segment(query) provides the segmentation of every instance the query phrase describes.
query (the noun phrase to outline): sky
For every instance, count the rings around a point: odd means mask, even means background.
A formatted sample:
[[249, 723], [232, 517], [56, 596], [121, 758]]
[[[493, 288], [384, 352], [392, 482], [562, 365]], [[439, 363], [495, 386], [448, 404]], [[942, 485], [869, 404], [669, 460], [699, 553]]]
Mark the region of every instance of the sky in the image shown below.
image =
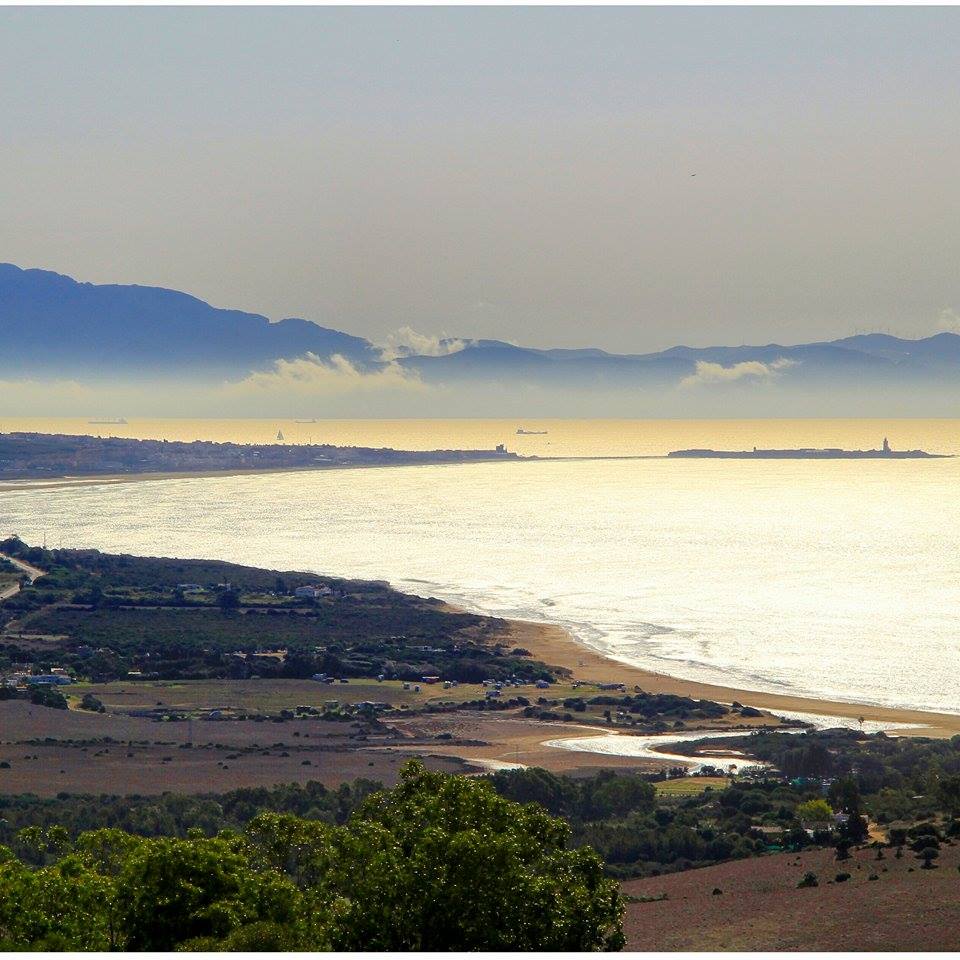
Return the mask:
[[539, 347], [594, 347], [640, 353], [679, 344], [793, 343], [879, 330], [916, 338], [960, 326], [959, 49], [960, 8], [0, 8], [1, 259], [97, 282], [143, 283], [185, 290], [219, 306], [246, 309], [273, 317], [300, 316], [380, 342], [406, 325], [427, 335], [497, 338]]

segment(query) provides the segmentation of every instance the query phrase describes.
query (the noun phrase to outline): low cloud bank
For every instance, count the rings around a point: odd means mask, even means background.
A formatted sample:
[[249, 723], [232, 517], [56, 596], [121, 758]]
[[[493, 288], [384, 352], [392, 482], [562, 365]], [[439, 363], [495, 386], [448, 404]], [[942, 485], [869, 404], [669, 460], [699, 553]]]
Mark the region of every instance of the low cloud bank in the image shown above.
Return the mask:
[[682, 379], [680, 385], [684, 387], [728, 383], [741, 380], [752, 381], [769, 381], [775, 378], [781, 371], [797, 365], [797, 361], [784, 358], [779, 358], [769, 363], [758, 361], [744, 361], [725, 368], [722, 364], [705, 361], [697, 361], [695, 373]]
[[960, 334], [960, 315], [953, 308], [946, 308], [939, 314], [939, 329], [945, 331]]
[[388, 336], [381, 348], [381, 354], [384, 360], [390, 361], [409, 356], [424, 356], [437, 357], [457, 353], [470, 346], [473, 341], [459, 338], [450, 338], [443, 335], [436, 336], [418, 333], [409, 326], [404, 326]]
[[[311, 354], [292, 360], [277, 360], [269, 370], [252, 372], [241, 380], [214, 382], [166, 379], [137, 381], [13, 380], [0, 380], [4, 417], [115, 417], [119, 416], [232, 417], [284, 416], [390, 416], [419, 401], [426, 404], [437, 388], [428, 387], [416, 373], [390, 362], [375, 370], [361, 370], [339, 354], [326, 359]], [[8, 428], [0, 419], [0, 430]]]
[[218, 389], [223, 393], [242, 396], [276, 394], [303, 397], [321, 397], [334, 395], [391, 391], [423, 391], [427, 388], [414, 373], [405, 370], [395, 363], [389, 363], [375, 371], [362, 371], [341, 355], [333, 355], [327, 360], [309, 353], [294, 360], [277, 360], [271, 370], [252, 373], [242, 380], [224, 384]]

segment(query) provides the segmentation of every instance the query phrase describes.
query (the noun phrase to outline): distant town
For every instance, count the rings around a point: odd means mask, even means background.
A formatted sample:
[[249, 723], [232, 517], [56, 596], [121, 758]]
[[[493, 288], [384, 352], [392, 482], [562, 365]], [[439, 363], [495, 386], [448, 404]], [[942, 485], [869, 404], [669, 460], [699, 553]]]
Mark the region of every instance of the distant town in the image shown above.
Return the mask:
[[492, 450], [457, 450], [405, 451], [386, 448], [342, 447], [324, 444], [239, 444], [230, 442], [145, 440], [110, 437], [15, 432], [0, 434], [0, 479], [27, 479], [98, 475], [335, 468], [357, 466], [415, 465], [476, 462], [521, 458], [501, 444]]

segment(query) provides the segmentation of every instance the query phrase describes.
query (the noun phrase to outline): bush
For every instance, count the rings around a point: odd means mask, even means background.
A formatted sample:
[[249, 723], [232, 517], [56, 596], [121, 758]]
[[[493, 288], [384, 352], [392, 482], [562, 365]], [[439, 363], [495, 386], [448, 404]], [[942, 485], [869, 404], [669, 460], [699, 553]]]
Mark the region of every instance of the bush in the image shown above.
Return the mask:
[[936, 869], [933, 861], [939, 857], [939, 849], [931, 845], [923, 848], [917, 854], [917, 858], [923, 860], [922, 869]]
[[35, 705], [64, 710], [68, 709], [68, 703], [66, 699], [58, 690], [51, 686], [44, 684], [35, 684], [30, 688], [29, 695], [30, 702]]
[[807, 871], [797, 885], [798, 888], [804, 888], [817, 887], [819, 883], [816, 873]]

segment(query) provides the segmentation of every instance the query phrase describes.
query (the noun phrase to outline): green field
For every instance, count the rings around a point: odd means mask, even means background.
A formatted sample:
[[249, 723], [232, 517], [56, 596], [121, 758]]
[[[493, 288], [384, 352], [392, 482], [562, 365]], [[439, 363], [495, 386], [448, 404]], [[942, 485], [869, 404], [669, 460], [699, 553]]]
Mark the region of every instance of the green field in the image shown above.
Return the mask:
[[[63, 691], [76, 702], [86, 693], [93, 694], [111, 712], [151, 709], [159, 705], [173, 710], [200, 711], [221, 708], [232, 708], [249, 711], [274, 712], [302, 705], [320, 707], [332, 701], [345, 704], [369, 701], [389, 703], [397, 707], [405, 705], [416, 706], [444, 702], [460, 703], [484, 698], [487, 689], [479, 684], [463, 684], [445, 690], [442, 684], [421, 684], [419, 693], [412, 682], [405, 691], [403, 682], [394, 680], [379, 681], [353, 678], [347, 683], [326, 684], [300, 679], [265, 680], [214, 680], [116, 681], [105, 683], [76, 683]], [[548, 690], [540, 690], [531, 685], [506, 689], [503, 697], [524, 696], [532, 701], [544, 693], [551, 698], [569, 696], [572, 688], [568, 685], [558, 685]]]
[[658, 796], [699, 796], [709, 788], [716, 790], [726, 789], [730, 782], [727, 777], [685, 777], [682, 778], [658, 782], [656, 788]]

